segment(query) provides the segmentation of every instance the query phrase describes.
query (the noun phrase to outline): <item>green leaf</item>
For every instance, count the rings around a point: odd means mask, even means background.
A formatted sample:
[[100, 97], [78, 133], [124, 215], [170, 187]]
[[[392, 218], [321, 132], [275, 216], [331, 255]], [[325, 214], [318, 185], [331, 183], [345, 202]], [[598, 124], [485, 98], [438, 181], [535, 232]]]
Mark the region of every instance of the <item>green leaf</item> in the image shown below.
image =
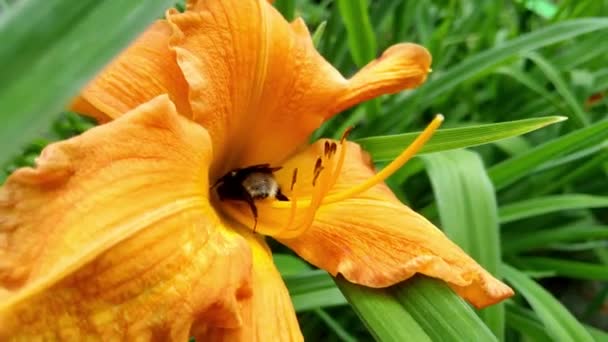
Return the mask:
[[341, 279], [336, 279], [337, 284], [355, 311], [366, 325], [376, 340], [384, 342], [393, 341], [397, 342], [406, 341], [432, 341], [429, 337], [417, 322], [412, 317], [404, 306], [387, 290], [369, 288], [353, 284]]
[[566, 194], [535, 198], [530, 199], [504, 205], [500, 207], [499, 214], [501, 223], [506, 223], [545, 214], [567, 210], [591, 208], [608, 207], [608, 197], [597, 196], [581, 194]]
[[472, 309], [443, 282], [428, 277], [416, 276], [398, 285], [395, 289], [396, 295], [403, 307], [407, 309], [410, 315], [418, 322], [433, 341], [496, 341], [497, 339], [483, 322], [479, 318]]
[[340, 13], [348, 34], [347, 37], [350, 51], [354, 61], [360, 68], [376, 57], [377, 53], [377, 45], [375, 35], [372, 27], [367, 9], [367, 0], [337, 0], [338, 9]]
[[7, 13], [0, 17], [0, 36], [2, 40], [0, 47], [0, 73], [2, 80], [0, 91], [0, 158], [6, 158], [10, 154], [17, 152], [24, 143], [31, 140], [48, 127], [53, 119], [92, 77], [139, 33], [174, 2], [170, 0], [131, 1], [111, 0], [102, 1], [94, 0], [73, 1], [69, 0], [24, 0], [11, 7]]
[[340, 339], [345, 342], [355, 342], [358, 340], [350, 334], [331, 316], [322, 309], [317, 309], [313, 311], [323, 320]]
[[302, 261], [302, 259], [287, 254], [273, 253], [273, 260], [275, 265], [280, 272], [283, 276], [290, 275], [300, 274], [310, 270], [311, 268], [309, 265]]
[[281, 13], [286, 20], [290, 21], [294, 19], [295, 15], [295, 0], [276, 0], [275, 4], [274, 5]]
[[[291, 296], [295, 310], [299, 312], [313, 310], [319, 308], [343, 305], [347, 304], [346, 300], [328, 273], [322, 270], [307, 270], [296, 273], [289, 273], [293, 268], [294, 260], [290, 260], [286, 263], [287, 258], [279, 257], [280, 264], [277, 265], [282, 275]], [[293, 257], [292, 258], [297, 260], [303, 265], [307, 265], [300, 259]], [[284, 267], [287, 265], [293, 265], [290, 267]], [[295, 267], [302, 267], [301, 265]]]
[[[499, 226], [498, 221], [497, 205], [493, 186], [487, 174], [480, 158], [476, 153], [464, 150], [458, 150], [426, 155], [422, 157], [426, 165], [439, 211], [441, 222], [441, 227], [449, 238], [462, 248], [492, 274], [497, 274], [499, 270], [500, 258]], [[493, 332], [500, 340], [504, 340], [504, 308], [501, 303], [480, 311], [480, 315]]]
[[507, 325], [512, 328], [518, 331], [524, 335], [530, 337], [532, 341], [550, 341], [550, 337], [547, 333], [545, 328], [532, 311], [525, 309], [520, 306], [515, 304], [511, 301], [507, 301], [505, 304], [506, 310]]
[[284, 280], [291, 294], [297, 294], [306, 293], [317, 290], [331, 288], [335, 287], [332, 278], [326, 271], [316, 269], [289, 275], [284, 275]]
[[580, 150], [602, 143], [608, 136], [608, 120], [602, 120], [588, 127], [573, 132], [538, 146], [526, 152], [506, 160], [489, 168], [489, 173], [494, 185], [497, 189], [501, 189], [511, 184], [527, 175], [543, 164], [552, 160], [557, 156], [565, 155]]
[[522, 269], [526, 270], [530, 269], [536, 271], [548, 271], [552, 273], [556, 276], [568, 277], [570, 278], [594, 280], [608, 281], [608, 268], [604, 265], [595, 264], [584, 262], [552, 258], [542, 257], [522, 257], [515, 259], [515, 263]]
[[[486, 124], [461, 128], [441, 129], [436, 132], [432, 138], [423, 148], [419, 153], [429, 153], [474, 146], [483, 144], [519, 135], [532, 131], [557, 122], [563, 121], [565, 117], [551, 116], [491, 124]], [[372, 154], [376, 162], [381, 161], [391, 160], [398, 156], [421, 132], [410, 133], [364, 138], [356, 141], [367, 151]]]
[[561, 103], [557, 97], [548, 90], [546, 88], [545, 84], [541, 82], [537, 79], [530, 73], [525, 72], [513, 66], [508, 67], [504, 66], [506, 67], [501, 67], [496, 70], [496, 73], [506, 75], [513, 78], [533, 91], [539, 94], [545, 99], [553, 104], [558, 111], [562, 111]]
[[579, 102], [559, 73], [553, 65], [539, 54], [534, 52], [530, 52], [524, 55], [534, 62], [548, 79], [550, 80], [555, 87], [557, 91], [565, 101], [571, 110], [570, 118], [580, 127], [588, 126], [590, 124], [590, 120]]
[[519, 231], [512, 234], [507, 233], [503, 234], [502, 245], [503, 253], [508, 254], [514, 254], [519, 252], [541, 248], [545, 248], [552, 244], [568, 242], [608, 239], [608, 226], [567, 226], [558, 228], [536, 231], [532, 234], [521, 234]]
[[346, 305], [347, 301], [341, 291], [334, 287], [332, 288], [324, 288], [304, 293], [291, 295], [292, 302], [296, 311], [299, 312], [312, 310], [320, 308]]
[[[523, 334], [532, 338], [532, 341], [548, 341], [552, 339], [547, 333], [545, 328], [536, 314], [532, 311], [515, 304], [510, 301], [506, 302], [507, 324]], [[588, 325], [584, 325], [585, 328], [594, 339], [597, 342], [608, 341], [608, 333]]]
[[577, 342], [594, 341], [589, 333], [564, 306], [542, 287], [523, 273], [508, 265], [502, 264], [502, 273], [505, 277], [515, 288], [517, 293], [521, 294], [528, 302], [539, 317], [547, 329], [547, 333], [556, 341], [568, 341]]
[[[585, 18], [565, 21], [530, 32], [485, 51], [472, 56], [436, 77], [431, 78], [419, 91], [424, 96], [419, 103], [429, 104], [433, 103], [433, 99], [450, 90], [469, 79], [485, 72], [511, 57], [587, 33], [608, 28], [608, 18]], [[393, 109], [403, 107], [408, 99], [406, 97], [394, 103]]]
[[325, 32], [326, 24], [327, 26], [327, 21], [322, 21], [317, 27], [314, 32], [312, 36], [312, 39], [314, 46], [318, 48], [321, 43], [321, 41]]

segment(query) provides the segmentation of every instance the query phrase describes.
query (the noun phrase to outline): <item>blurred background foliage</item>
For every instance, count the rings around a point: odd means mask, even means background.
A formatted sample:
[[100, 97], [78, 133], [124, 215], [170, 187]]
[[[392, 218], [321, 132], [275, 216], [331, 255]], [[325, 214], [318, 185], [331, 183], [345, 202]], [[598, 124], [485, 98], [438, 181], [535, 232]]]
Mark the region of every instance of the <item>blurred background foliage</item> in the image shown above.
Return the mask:
[[[439, 283], [420, 277], [386, 290], [363, 289], [329, 277], [325, 272], [315, 270], [277, 245], [275, 258], [291, 293], [305, 337], [310, 341], [397, 340], [404, 338], [425, 340], [608, 341], [608, 108], [608, 0], [525, 1], [439, 0], [277, 0], [274, 5], [288, 18], [303, 17], [308, 24], [320, 52], [345, 75], [351, 75], [393, 43], [409, 41], [424, 45], [433, 53], [433, 70], [425, 87], [368, 102], [332, 119], [315, 133], [315, 137], [339, 137], [347, 126], [356, 126], [352, 134], [372, 155], [380, 168], [406, 145], [401, 133], [421, 130], [437, 112], [446, 115], [445, 129], [558, 115], [569, 119], [528, 134], [470, 148], [422, 155], [390, 178], [388, 182], [398, 197], [441, 227], [458, 244], [494, 274], [500, 276], [516, 290], [517, 295], [504, 304], [475, 313]], [[71, 113], [61, 113], [47, 129], [32, 136], [16, 156], [3, 155], [2, 180], [17, 167], [31, 164], [44, 146], [50, 142], [76, 135], [93, 126], [94, 122]], [[0, 0], [0, 14], [14, 2]]]

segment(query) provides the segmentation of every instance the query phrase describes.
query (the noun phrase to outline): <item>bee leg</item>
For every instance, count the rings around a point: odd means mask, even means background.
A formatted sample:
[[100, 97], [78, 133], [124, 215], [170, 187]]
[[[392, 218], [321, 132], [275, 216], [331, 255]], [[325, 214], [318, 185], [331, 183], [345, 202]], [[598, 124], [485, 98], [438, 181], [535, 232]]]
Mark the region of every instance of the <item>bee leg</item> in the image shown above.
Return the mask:
[[289, 198], [281, 192], [280, 188], [279, 188], [275, 196], [276, 199], [280, 201], [289, 201]]

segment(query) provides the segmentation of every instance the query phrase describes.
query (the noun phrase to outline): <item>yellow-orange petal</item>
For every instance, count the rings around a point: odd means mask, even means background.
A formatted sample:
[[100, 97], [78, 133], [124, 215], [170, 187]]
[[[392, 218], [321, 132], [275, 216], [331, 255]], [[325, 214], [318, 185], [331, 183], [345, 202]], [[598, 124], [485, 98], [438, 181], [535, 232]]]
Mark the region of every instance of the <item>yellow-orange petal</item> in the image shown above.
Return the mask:
[[180, 114], [190, 117], [191, 110], [188, 101], [188, 86], [176, 62], [175, 53], [169, 49], [168, 42], [172, 33], [170, 25], [165, 21], [159, 21], [152, 24], [136, 41], [114, 60], [91, 82], [84, 89], [71, 105], [70, 109], [83, 114], [91, 116], [102, 122], [107, 122], [162, 94], [169, 94], [170, 99], [174, 102]]
[[188, 84], [194, 119], [208, 129], [217, 152], [219, 171], [260, 163], [276, 164], [282, 161], [300, 145], [306, 142], [310, 133], [328, 118], [347, 107], [379, 95], [417, 86], [426, 79], [431, 59], [427, 50], [415, 44], [399, 44], [390, 48], [379, 58], [368, 65], [350, 79], [346, 79], [315, 50], [308, 29], [300, 18], [289, 24], [266, 0], [208, 0], [190, 2], [186, 13], [169, 12], [167, 19], [174, 27], [174, 35], [170, 42]]
[[[278, 239], [308, 261], [334, 275], [341, 274], [349, 281], [371, 287], [387, 287], [419, 273], [444, 280], [460, 295], [477, 307], [484, 307], [511, 296], [513, 291], [486, 271], [426, 219], [401, 203], [385, 184], [378, 184], [370, 189], [349, 199], [334, 203], [321, 205], [310, 228], [294, 239]], [[336, 184], [330, 191], [330, 195], [357, 185], [374, 174], [368, 155], [353, 143], [349, 143], [342, 170]], [[299, 166], [298, 181], [296, 188], [298, 198], [303, 198], [305, 194], [311, 192], [312, 166], [319, 155], [323, 153], [323, 142], [318, 142], [287, 162], [277, 176], [280, 183], [289, 184], [292, 168]], [[271, 213], [267, 206], [260, 205], [260, 225], [264, 224], [263, 219]], [[274, 215], [284, 220], [289, 210], [283, 209], [284, 215]], [[293, 195], [287, 191], [287, 196]]]
[[238, 302], [250, 294], [251, 251], [245, 239], [224, 227], [207, 201], [208, 183], [207, 172], [212, 153], [209, 137], [203, 128], [178, 115], [168, 96], [160, 96], [108, 124], [94, 128], [77, 137], [48, 146], [37, 161], [37, 168], [23, 168], [11, 175], [0, 191], [0, 339], [93, 340], [186, 340], [192, 322], [203, 319], [219, 327], [238, 327], [242, 323]]
[[241, 328], [233, 329], [226, 329], [212, 328], [202, 322], [201, 325], [194, 324], [193, 334], [197, 341], [249, 341], [253, 342], [276, 341], [302, 341], [303, 339], [289, 294], [281, 277], [273, 262], [271, 253], [265, 242], [259, 237], [255, 237], [249, 232], [242, 232], [247, 238], [253, 252], [253, 267], [252, 296], [243, 302], [242, 310], [243, 324]]

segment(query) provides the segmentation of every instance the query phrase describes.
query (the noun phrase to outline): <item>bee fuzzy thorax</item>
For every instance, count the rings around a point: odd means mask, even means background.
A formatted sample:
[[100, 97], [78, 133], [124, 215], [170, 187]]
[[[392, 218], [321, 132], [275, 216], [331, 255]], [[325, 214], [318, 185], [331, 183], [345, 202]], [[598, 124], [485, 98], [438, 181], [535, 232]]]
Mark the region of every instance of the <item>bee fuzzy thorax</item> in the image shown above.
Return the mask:
[[250, 174], [242, 181], [242, 185], [251, 196], [252, 198], [256, 199], [271, 198], [275, 198], [279, 190], [279, 186], [277, 182], [271, 174], [259, 172], [255, 172]]
[[235, 169], [227, 173], [223, 176], [213, 185], [220, 200], [221, 201], [229, 200], [246, 202], [250, 208], [253, 215], [255, 224], [257, 224], [257, 208], [254, 201], [268, 198], [283, 201], [290, 201], [282, 192], [279, 185], [274, 177], [274, 172], [282, 168], [280, 167], [272, 167], [268, 164], [259, 164], [247, 167]]

